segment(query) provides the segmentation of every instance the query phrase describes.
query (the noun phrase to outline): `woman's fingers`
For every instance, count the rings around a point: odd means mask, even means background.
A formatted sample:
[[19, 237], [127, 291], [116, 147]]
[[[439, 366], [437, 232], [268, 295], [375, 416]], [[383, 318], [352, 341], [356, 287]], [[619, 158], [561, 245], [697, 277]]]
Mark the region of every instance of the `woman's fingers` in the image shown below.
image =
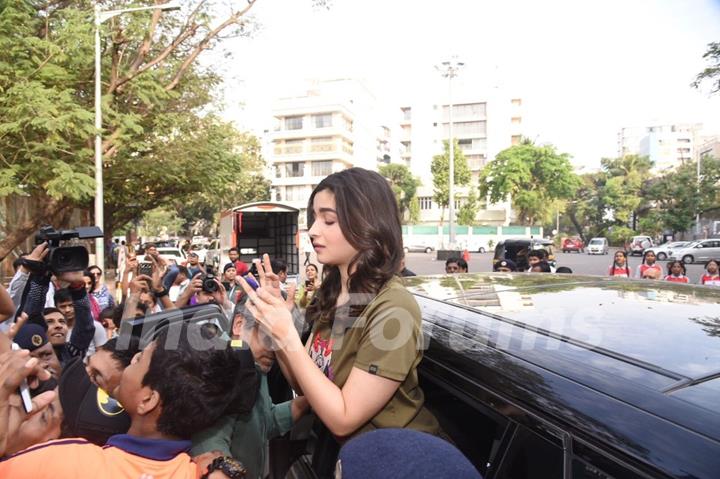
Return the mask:
[[260, 286], [265, 286], [266, 276], [266, 272], [261, 261], [258, 259], [253, 260], [254, 265], [255, 264], [258, 276]]
[[297, 288], [297, 284], [290, 284], [287, 291], [287, 297], [285, 300], [285, 306], [286, 306], [288, 310], [293, 311], [292, 310], [295, 306], [295, 297]]

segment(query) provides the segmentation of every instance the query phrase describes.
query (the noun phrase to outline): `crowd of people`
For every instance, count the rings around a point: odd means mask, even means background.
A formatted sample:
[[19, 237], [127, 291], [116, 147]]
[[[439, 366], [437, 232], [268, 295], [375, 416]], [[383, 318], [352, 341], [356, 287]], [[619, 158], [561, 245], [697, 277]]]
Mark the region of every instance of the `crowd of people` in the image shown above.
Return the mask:
[[[48, 244], [42, 244], [15, 262], [16, 272], [8, 289], [0, 289], [0, 477], [249, 477], [265, 477], [269, 467], [268, 440], [286, 433], [303, 418], [312, 418], [315, 450], [323, 453], [312, 462], [319, 477], [414, 477], [431, 472], [469, 478], [481, 477], [469, 461], [444, 438], [436, 419], [426, 407], [416, 371], [422, 358], [420, 309], [399, 278], [404, 266], [400, 218], [394, 194], [383, 177], [356, 167], [327, 177], [316, 187], [309, 201], [309, 233], [322, 273], [317, 265], [307, 261], [303, 284], [288, 283], [286, 263], [266, 256], [247, 265], [234, 248], [217, 277], [190, 254], [186, 265], [168, 264], [151, 244], [145, 246], [143, 262], [139, 262], [132, 248], [122, 248], [116, 298], [104, 283], [102, 271], [94, 265], [82, 271], [56, 272], [47, 267]], [[151, 337], [136, 337], [132, 322], [192, 307], [212, 309], [230, 320], [225, 331], [212, 322], [181, 321], [179, 333], [170, 325], [157, 328]], [[398, 443], [414, 444], [404, 460], [377, 458], [377, 447], [397, 448]], [[290, 394], [279, 400], [273, 390], [284, 381]], [[25, 410], [22, 391], [29, 391], [31, 406]]]

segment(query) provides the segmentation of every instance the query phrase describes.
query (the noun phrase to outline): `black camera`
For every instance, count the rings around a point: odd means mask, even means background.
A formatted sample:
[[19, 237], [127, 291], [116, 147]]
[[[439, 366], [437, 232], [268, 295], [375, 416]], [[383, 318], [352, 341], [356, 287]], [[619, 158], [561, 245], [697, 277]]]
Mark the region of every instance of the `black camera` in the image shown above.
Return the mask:
[[80, 239], [103, 238], [103, 231], [98, 227], [94, 226], [88, 227], [81, 227], [71, 230], [55, 230], [52, 226], [43, 225], [35, 236], [35, 243], [40, 244], [47, 241], [49, 252], [45, 260], [46, 264], [53, 273], [58, 274], [67, 272], [80, 271], [87, 269], [89, 262], [89, 255], [87, 249], [83, 246], [60, 246], [61, 241], [65, 241], [77, 238]]
[[218, 291], [219, 287], [218, 283], [216, 281], [217, 277], [210, 272], [202, 277], [202, 290], [208, 293], [214, 293]]

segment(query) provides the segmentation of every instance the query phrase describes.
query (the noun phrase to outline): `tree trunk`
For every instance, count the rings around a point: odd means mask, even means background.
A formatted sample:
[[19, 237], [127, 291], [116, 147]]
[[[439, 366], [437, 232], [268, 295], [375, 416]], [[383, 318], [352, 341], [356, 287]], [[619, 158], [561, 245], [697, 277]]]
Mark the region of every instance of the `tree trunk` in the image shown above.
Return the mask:
[[583, 243], [587, 244], [587, 240], [583, 232], [582, 228], [579, 224], [576, 217], [574, 212], [570, 210], [568, 212], [570, 219], [583, 242]]
[[52, 224], [53, 220], [66, 209], [70, 206], [63, 201], [51, 199], [39, 200], [44, 203], [44, 207], [36, 212], [33, 216], [14, 229], [9, 230], [4, 240], [0, 241], [0, 261], [5, 259], [10, 253], [15, 248], [27, 239], [26, 238], [32, 234], [44, 223]]

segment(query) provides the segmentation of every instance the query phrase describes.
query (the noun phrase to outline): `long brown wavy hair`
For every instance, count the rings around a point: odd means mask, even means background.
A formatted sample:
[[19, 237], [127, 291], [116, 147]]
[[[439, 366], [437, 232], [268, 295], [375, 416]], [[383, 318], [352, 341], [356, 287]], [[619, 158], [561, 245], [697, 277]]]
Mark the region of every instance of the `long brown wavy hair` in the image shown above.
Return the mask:
[[[313, 206], [315, 196], [319, 191], [328, 190], [334, 194], [339, 225], [345, 238], [358, 252], [349, 265], [348, 270], [353, 271], [349, 277], [348, 293], [365, 293], [374, 297], [391, 278], [398, 273], [404, 255], [403, 250], [401, 222], [396, 198], [387, 180], [377, 173], [360, 168], [352, 168], [327, 176], [314, 190], [310, 197], [307, 212], [309, 229], [315, 220]], [[341, 290], [341, 277], [339, 267], [335, 265], [325, 265], [322, 282], [306, 312], [308, 322], [321, 321], [330, 321], [334, 316], [337, 299]]]

